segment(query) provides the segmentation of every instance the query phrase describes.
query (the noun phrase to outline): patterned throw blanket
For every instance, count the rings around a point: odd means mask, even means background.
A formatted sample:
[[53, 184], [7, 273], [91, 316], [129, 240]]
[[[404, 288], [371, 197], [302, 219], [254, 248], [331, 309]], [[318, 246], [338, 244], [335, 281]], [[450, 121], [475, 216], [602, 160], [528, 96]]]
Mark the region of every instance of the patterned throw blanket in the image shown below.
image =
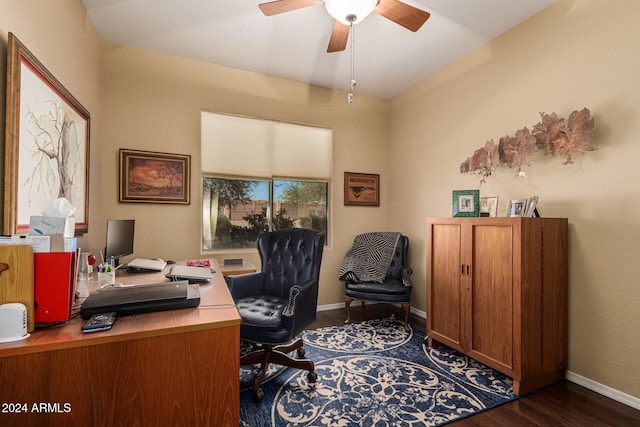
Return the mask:
[[401, 234], [397, 232], [373, 232], [357, 235], [355, 238], [352, 246], [345, 256], [343, 262], [339, 275], [339, 279], [344, 281], [348, 280], [356, 282], [375, 282], [382, 283], [391, 264], [398, 241]]

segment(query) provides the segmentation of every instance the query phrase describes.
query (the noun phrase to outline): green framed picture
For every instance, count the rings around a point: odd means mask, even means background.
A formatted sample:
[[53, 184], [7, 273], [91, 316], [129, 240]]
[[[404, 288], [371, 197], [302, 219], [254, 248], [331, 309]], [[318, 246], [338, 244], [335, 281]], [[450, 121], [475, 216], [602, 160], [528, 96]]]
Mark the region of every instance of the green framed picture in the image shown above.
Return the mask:
[[480, 201], [479, 198], [479, 190], [454, 190], [452, 198], [453, 212], [453, 217], [479, 217], [479, 212]]

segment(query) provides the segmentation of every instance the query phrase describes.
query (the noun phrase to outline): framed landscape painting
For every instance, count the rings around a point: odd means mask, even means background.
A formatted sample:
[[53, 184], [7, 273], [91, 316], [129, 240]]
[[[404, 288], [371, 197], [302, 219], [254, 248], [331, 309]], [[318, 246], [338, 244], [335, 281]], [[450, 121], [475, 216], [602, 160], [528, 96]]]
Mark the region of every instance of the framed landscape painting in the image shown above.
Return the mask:
[[7, 56], [6, 124], [4, 188], [4, 234], [27, 234], [31, 216], [41, 215], [56, 199], [66, 199], [74, 209], [75, 235], [88, 232], [89, 156], [90, 114], [71, 94], [13, 34], [9, 32]]
[[147, 203], [184, 204], [190, 204], [190, 155], [174, 154], [126, 149], [120, 149], [119, 156], [119, 173], [120, 181], [119, 202]]

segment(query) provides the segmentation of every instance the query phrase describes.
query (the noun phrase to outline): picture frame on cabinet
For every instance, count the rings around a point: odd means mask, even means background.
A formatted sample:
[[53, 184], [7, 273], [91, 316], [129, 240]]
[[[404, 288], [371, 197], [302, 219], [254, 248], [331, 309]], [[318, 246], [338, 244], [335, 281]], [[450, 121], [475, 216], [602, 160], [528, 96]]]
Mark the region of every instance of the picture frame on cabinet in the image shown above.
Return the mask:
[[511, 200], [509, 204], [508, 215], [510, 217], [519, 217], [523, 216], [523, 213], [525, 201], [523, 200]]
[[454, 190], [452, 197], [452, 211], [454, 217], [478, 217], [480, 212], [480, 203], [479, 190]]
[[498, 197], [481, 197], [480, 202], [480, 217], [497, 217]]
[[522, 216], [527, 217], [539, 217], [539, 214], [536, 207], [539, 199], [539, 196], [534, 195], [526, 200], [523, 208], [523, 212]]

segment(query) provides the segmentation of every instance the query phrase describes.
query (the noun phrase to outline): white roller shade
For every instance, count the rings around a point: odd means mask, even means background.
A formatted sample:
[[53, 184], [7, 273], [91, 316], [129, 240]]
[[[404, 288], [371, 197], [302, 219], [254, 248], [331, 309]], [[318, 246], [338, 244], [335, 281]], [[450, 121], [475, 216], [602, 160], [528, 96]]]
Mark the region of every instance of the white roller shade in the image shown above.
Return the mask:
[[262, 177], [271, 177], [271, 160], [270, 123], [266, 121], [205, 112], [201, 113], [201, 167], [203, 172], [227, 175]]
[[331, 130], [323, 128], [218, 114], [203, 111], [201, 115], [202, 130], [201, 147], [202, 171], [219, 175], [230, 175], [263, 178], [293, 178], [330, 180], [332, 159], [332, 135]]
[[273, 122], [272, 127], [273, 145], [272, 172], [273, 176], [290, 178], [327, 179], [331, 179], [331, 162], [332, 158], [331, 141], [331, 131], [327, 129], [277, 122]]

